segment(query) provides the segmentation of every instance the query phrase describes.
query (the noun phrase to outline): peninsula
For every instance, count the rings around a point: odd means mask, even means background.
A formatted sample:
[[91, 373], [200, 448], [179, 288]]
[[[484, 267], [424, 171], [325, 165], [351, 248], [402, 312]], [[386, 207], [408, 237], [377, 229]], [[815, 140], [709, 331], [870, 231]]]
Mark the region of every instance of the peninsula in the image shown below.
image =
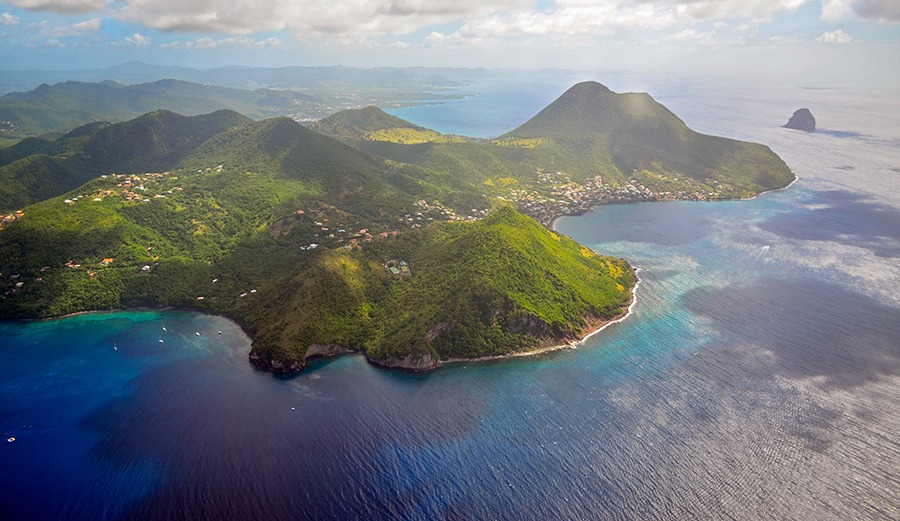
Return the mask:
[[[123, 123], [86, 125], [56, 140], [26, 141], [0, 152], [0, 313], [7, 318], [53, 317], [80, 311], [143, 306], [177, 306], [225, 314], [237, 320], [253, 339], [250, 361], [262, 369], [284, 373], [299, 371], [312, 358], [356, 350], [380, 366], [422, 370], [437, 367], [442, 361], [507, 356], [571, 342], [624, 314], [631, 302], [636, 276], [625, 261], [602, 256], [543, 226], [550, 218], [607, 202], [741, 197], [788, 185], [794, 178], [785, 164], [765, 146], [697, 134], [646, 94], [615, 94], [598, 83], [577, 84], [525, 125], [493, 140], [441, 135], [371, 108], [334, 114], [311, 130], [286, 117], [253, 121], [229, 110], [190, 118], [160, 110]], [[90, 173], [73, 188], [73, 173]]]

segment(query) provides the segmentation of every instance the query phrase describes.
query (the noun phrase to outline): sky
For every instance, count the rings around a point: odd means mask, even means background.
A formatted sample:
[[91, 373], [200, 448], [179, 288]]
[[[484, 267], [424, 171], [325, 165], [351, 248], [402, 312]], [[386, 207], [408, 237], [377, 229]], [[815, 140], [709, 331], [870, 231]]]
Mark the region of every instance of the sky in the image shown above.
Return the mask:
[[6, 0], [0, 3], [0, 70], [101, 68], [131, 61], [205, 68], [229, 65], [453, 66], [457, 67], [607, 69], [764, 74], [855, 78], [860, 81], [893, 81], [900, 78], [900, 0]]

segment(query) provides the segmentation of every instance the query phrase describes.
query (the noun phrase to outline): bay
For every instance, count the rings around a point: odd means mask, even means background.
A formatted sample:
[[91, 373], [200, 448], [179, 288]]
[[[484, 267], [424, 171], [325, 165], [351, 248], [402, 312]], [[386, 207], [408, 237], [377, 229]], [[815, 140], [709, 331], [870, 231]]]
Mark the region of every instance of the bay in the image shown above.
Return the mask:
[[[605, 206], [582, 216], [558, 219], [556, 228], [601, 252], [623, 257], [641, 270], [634, 313], [575, 349], [510, 361], [452, 365], [424, 375], [377, 370], [357, 355], [319, 362], [293, 378], [278, 378], [254, 370], [246, 361], [250, 340], [228, 319], [171, 309], [80, 315], [52, 321], [0, 324], [0, 432], [15, 442], [0, 441], [0, 519], [554, 519], [891, 519], [900, 516], [900, 378], [900, 217], [898, 100], [864, 93], [782, 86], [726, 86], [669, 78], [618, 76], [609, 84], [616, 90], [645, 87], [695, 129], [769, 144], [801, 178], [791, 188], [746, 201]], [[463, 100], [419, 107], [402, 117], [445, 132], [497, 135], [521, 123], [520, 100], [529, 90], [552, 100], [558, 75], [548, 75], [522, 87], [521, 96], [504, 96], [502, 83], [471, 86], [473, 95]], [[806, 134], [778, 128], [801, 103], [810, 105], [824, 132]], [[484, 100], [498, 115], [490, 125], [475, 123]]]

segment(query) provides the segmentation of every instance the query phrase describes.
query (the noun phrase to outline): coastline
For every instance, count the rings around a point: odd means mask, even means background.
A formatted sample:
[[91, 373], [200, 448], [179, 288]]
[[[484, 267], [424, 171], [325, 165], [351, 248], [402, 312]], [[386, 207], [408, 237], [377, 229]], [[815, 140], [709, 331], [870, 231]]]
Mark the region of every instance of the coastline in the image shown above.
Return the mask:
[[555, 215], [546, 226], [550, 230], [556, 232], [556, 224], [559, 219], [563, 217], [568, 217], [579, 216], [598, 209], [605, 206], [625, 204], [661, 203], [687, 201], [692, 202], [715, 202], [738, 201], [749, 201], [766, 194], [787, 190], [801, 179], [794, 173], [794, 179], [786, 186], [763, 191], [756, 194], [750, 197], [740, 198], [731, 198], [700, 201], [695, 201], [684, 199], [680, 199], [668, 200], [668, 199], [625, 201], [604, 201], [594, 206], [587, 210], [583, 210]]
[[741, 199], [739, 200], [746, 201], [753, 200], [763, 195], [776, 192], [783, 191], [788, 189], [800, 180], [800, 177], [794, 174], [794, 180], [785, 187], [773, 189], [761, 192], [753, 196], [748, 198]]
[[[638, 277], [635, 284], [632, 288], [628, 306], [624, 312], [608, 320], [595, 322], [597, 326], [579, 338], [567, 343], [536, 348], [531, 350], [498, 355], [474, 358], [452, 358], [445, 360], [440, 360], [437, 365], [439, 367], [446, 364], [457, 364], [471, 362], [484, 362], [504, 360], [515, 358], [533, 356], [565, 349], [577, 349], [578, 346], [584, 343], [591, 337], [599, 333], [612, 325], [623, 321], [630, 316], [637, 302], [637, 290], [641, 280]], [[640, 269], [638, 267], [633, 269], [635, 276]]]

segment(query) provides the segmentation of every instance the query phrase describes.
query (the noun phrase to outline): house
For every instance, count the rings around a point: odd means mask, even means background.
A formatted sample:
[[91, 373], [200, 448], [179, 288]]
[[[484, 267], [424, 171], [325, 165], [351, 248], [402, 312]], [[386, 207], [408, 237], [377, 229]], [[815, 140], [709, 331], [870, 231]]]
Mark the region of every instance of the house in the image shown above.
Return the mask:
[[105, 258], [101, 261], [101, 265], [106, 266], [107, 266], [112, 263], [115, 259], [116, 258]]

